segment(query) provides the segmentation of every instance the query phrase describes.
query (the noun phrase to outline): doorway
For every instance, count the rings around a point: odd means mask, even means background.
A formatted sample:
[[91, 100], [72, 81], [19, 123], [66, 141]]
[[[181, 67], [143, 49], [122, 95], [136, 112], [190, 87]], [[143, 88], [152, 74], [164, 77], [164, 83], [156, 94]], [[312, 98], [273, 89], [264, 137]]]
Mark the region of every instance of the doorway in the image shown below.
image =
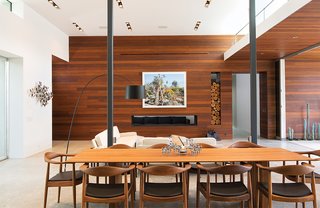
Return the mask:
[[7, 157], [7, 114], [8, 88], [8, 70], [9, 64], [8, 59], [5, 58], [0, 56], [0, 161], [6, 159]]
[[[247, 139], [251, 134], [250, 111], [250, 75], [251, 74], [247, 73], [232, 74], [232, 120], [233, 134], [233, 138], [239, 139], [243, 139], [243, 138]], [[258, 126], [257, 131], [258, 133], [258, 138], [260, 135], [260, 86], [259, 88], [260, 82], [260, 76], [261, 75], [257, 74], [257, 112], [258, 118], [257, 117]]]

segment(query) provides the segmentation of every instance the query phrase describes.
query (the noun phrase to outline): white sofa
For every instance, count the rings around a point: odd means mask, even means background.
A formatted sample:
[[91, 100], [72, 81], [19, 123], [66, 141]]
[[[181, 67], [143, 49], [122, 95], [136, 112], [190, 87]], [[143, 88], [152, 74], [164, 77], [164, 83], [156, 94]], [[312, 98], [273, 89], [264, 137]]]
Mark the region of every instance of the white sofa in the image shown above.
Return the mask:
[[[113, 135], [115, 138], [115, 144], [125, 144], [132, 147], [135, 147], [138, 139], [138, 136], [136, 132], [126, 132], [120, 133], [118, 128], [119, 127], [115, 126], [113, 128]], [[106, 131], [101, 132], [95, 136], [96, 137], [92, 140], [92, 144], [94, 148], [104, 148], [108, 147], [108, 130], [104, 130]]]

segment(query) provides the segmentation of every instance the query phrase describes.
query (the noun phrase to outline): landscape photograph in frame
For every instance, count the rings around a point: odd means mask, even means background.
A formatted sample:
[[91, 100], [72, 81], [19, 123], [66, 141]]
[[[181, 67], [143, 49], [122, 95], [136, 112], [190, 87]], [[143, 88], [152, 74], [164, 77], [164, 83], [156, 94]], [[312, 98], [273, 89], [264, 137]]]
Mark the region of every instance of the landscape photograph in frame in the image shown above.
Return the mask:
[[143, 108], [186, 108], [187, 104], [186, 103], [186, 72], [142, 72], [142, 81], [145, 88], [145, 99], [143, 99]]

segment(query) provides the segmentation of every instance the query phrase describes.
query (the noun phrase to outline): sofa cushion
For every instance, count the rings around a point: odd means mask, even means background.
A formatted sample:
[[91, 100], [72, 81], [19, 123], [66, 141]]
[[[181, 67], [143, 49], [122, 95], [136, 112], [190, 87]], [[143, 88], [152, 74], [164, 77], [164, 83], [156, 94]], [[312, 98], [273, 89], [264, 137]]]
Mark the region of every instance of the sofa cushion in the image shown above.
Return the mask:
[[95, 136], [96, 142], [99, 147], [103, 146], [107, 146], [107, 130], [103, 130], [105, 131], [101, 132]]

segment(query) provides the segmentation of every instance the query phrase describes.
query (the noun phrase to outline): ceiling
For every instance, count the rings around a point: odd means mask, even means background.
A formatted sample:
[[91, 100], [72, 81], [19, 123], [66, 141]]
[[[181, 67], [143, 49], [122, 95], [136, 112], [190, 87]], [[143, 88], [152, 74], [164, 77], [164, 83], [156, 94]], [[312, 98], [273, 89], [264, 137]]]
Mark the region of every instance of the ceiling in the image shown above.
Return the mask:
[[[119, 36], [134, 35], [235, 35], [242, 27], [248, 23], [248, 10], [249, 0], [211, 0], [210, 6], [206, 8], [205, 5], [206, 0], [122, 0], [124, 7], [119, 9], [115, 0], [114, 1], [114, 34]], [[97, 36], [106, 35], [106, 4], [107, 0], [93, 0], [89, 1], [79, 0], [53, 0], [61, 9], [56, 9], [46, 0], [24, 0], [28, 5], [41, 15], [46, 18], [64, 32], [71, 36]], [[257, 3], [257, 11], [259, 11], [272, 0], [259, 0]], [[199, 29], [195, 32], [194, 27], [197, 21], [202, 21]], [[72, 22], [76, 22], [84, 31], [82, 32], [76, 29]], [[132, 32], [127, 29], [125, 22], [130, 22], [132, 28]]]
[[[320, 0], [312, 0], [312, 1], [290, 16], [262, 35], [257, 39], [257, 59], [278, 59], [308, 47], [315, 44], [320, 43]], [[228, 58], [232, 60], [237, 59], [249, 59], [250, 44], [236, 52], [232, 57]], [[319, 53], [315, 52], [311, 53], [309, 59], [320, 59]], [[300, 58], [307, 58], [301, 55]]]

